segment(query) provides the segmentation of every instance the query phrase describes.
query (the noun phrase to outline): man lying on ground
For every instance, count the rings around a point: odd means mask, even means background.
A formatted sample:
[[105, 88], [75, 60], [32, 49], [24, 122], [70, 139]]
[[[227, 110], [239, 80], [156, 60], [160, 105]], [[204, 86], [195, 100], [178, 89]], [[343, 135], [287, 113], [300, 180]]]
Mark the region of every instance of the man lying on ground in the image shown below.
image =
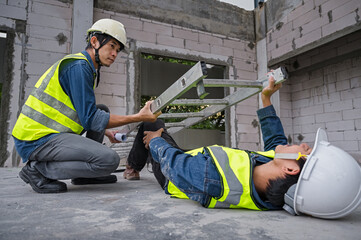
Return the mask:
[[[139, 180], [139, 173], [145, 165], [149, 156], [151, 163], [156, 178], [166, 193], [179, 198], [187, 198], [198, 202], [205, 207], [212, 208], [245, 208], [258, 210], [279, 209], [284, 205], [284, 195], [291, 186], [296, 183], [306, 158], [301, 155], [311, 154], [312, 149], [306, 144], [288, 146], [281, 122], [275, 111], [270, 99], [273, 94], [281, 88], [281, 84], [275, 85], [273, 77], [270, 77], [268, 87], [264, 88], [261, 94], [262, 98], [263, 108], [257, 111], [261, 126], [265, 152], [235, 149], [219, 146], [209, 146], [185, 152], [181, 150], [164, 128], [164, 124], [160, 119], [153, 123], [142, 123], [132, 149], [128, 157], [127, 168], [124, 174], [125, 178], [131, 180]], [[275, 158], [275, 153], [297, 153], [301, 156], [297, 160], [293, 159], [287, 159]]]

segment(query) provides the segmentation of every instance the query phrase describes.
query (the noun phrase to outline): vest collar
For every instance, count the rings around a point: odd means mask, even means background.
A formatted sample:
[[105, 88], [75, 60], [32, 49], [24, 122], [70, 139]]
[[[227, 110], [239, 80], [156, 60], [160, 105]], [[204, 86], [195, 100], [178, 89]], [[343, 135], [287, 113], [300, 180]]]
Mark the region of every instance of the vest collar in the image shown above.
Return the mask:
[[81, 53], [86, 57], [91, 66], [92, 70], [92, 74], [94, 75], [96, 74], [96, 70], [94, 66], [94, 64], [91, 58], [91, 57], [87, 51], [82, 51]]

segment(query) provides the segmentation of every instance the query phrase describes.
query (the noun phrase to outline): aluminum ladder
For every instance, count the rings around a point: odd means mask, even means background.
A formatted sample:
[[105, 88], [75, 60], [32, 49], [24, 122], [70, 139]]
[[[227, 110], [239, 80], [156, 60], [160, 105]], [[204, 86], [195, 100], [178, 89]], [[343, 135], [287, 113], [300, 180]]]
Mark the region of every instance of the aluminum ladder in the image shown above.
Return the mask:
[[[217, 113], [246, 99], [262, 91], [263, 88], [268, 85], [268, 76], [263, 79], [254, 81], [246, 80], [214, 79], [206, 79], [207, 75], [207, 63], [200, 61], [190, 69], [158, 97], [153, 102], [151, 105], [151, 110], [153, 113], [157, 113], [169, 105], [197, 105], [208, 106], [199, 112], [177, 113], [170, 113], [162, 114], [158, 117], [163, 118], [184, 119], [182, 121], [171, 123], [166, 123], [167, 130], [171, 135], [185, 128], [192, 126]], [[209, 87], [236, 87], [237, 90], [221, 99], [203, 99], [207, 94], [205, 88]], [[117, 135], [117, 140], [126, 141], [127, 137], [136, 129], [139, 123], [132, 123], [122, 127]], [[288, 76], [285, 67], [279, 67], [271, 73], [274, 77], [277, 84], [286, 80]], [[193, 87], [197, 87], [197, 92], [199, 99], [179, 99], [181, 96]]]

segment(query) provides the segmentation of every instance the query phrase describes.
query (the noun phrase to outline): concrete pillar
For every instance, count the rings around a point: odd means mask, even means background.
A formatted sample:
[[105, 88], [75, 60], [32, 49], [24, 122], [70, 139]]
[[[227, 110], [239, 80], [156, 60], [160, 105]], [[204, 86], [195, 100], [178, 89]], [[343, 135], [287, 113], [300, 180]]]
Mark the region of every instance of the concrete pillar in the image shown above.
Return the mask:
[[[262, 79], [267, 73], [270, 69], [268, 69], [267, 54], [267, 48], [266, 29], [267, 23], [265, 13], [266, 15], [265, 7], [260, 6], [255, 9], [256, 21], [256, 38], [257, 44], [256, 42], [257, 63], [258, 67], [257, 69], [258, 79]], [[280, 102], [279, 91], [271, 96], [271, 101], [275, 109], [278, 116], [280, 116]], [[263, 107], [260, 94], [259, 96], [259, 108]], [[260, 139], [262, 148], [263, 150], [264, 145], [263, 141]], [[260, 136], [262, 140], [262, 134], [260, 131]]]
[[71, 52], [74, 53], [80, 52], [84, 50], [86, 45], [86, 40], [85, 42], [86, 35], [86, 31], [92, 26], [93, 22], [93, 0], [73, 0], [73, 8], [72, 29], [73, 29], [72, 34], [72, 45]]

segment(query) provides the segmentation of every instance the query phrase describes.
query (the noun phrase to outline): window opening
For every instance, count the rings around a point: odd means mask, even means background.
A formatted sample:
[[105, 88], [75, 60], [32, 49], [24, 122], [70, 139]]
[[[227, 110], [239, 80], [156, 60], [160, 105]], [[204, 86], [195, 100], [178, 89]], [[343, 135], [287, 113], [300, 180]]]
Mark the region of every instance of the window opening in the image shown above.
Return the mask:
[[[144, 106], [147, 101], [153, 100], [168, 88], [168, 87], [188, 70], [198, 62], [182, 59], [145, 53], [141, 53], [141, 72], [142, 76], [141, 85], [141, 106]], [[215, 115], [209, 117], [201, 122], [190, 127], [192, 129], [207, 129], [225, 131], [225, 111], [216, 113]], [[164, 113], [175, 113], [198, 112], [208, 106], [186, 106], [178, 105], [176, 106], [168, 106], [161, 111]], [[224, 78], [224, 73], [225, 67], [223, 66], [215, 65], [210, 69], [208, 69], [208, 74], [207, 78], [216, 78], [220, 79]], [[205, 98], [220, 99], [224, 97], [224, 88], [206, 88], [206, 91], [210, 94]], [[195, 87], [190, 90], [180, 98], [198, 98]], [[178, 122], [184, 119], [164, 119], [165, 123], [172, 122]]]

